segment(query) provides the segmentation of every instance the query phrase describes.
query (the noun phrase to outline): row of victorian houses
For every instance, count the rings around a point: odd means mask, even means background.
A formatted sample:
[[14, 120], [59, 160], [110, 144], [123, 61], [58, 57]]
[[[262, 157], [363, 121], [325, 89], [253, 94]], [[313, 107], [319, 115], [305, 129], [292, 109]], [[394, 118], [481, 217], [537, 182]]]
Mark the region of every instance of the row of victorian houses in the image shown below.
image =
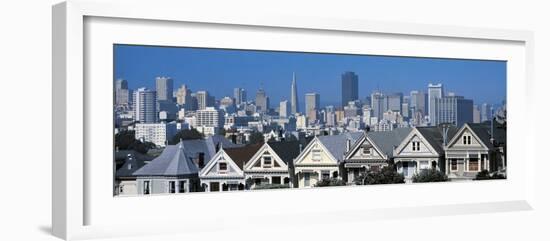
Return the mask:
[[205, 191], [210, 192], [256, 189], [263, 185], [277, 185], [300, 188], [313, 186], [322, 179], [339, 178], [350, 184], [360, 175], [368, 170], [375, 171], [391, 164], [409, 183], [414, 175], [424, 169], [434, 168], [443, 172], [452, 180], [462, 180], [473, 179], [481, 170], [496, 171], [505, 171], [506, 165], [506, 138], [505, 129], [492, 127], [492, 125], [467, 123], [460, 127], [428, 127], [400, 128], [384, 132], [351, 132], [327, 136], [319, 136], [299, 141], [290, 141], [270, 142], [243, 146], [234, 144], [219, 135], [199, 140], [185, 140], [176, 145], [168, 145], [160, 156], [152, 160], [142, 160], [129, 154], [120, 165], [115, 174], [115, 194], [120, 195], [133, 194], [180, 193]]

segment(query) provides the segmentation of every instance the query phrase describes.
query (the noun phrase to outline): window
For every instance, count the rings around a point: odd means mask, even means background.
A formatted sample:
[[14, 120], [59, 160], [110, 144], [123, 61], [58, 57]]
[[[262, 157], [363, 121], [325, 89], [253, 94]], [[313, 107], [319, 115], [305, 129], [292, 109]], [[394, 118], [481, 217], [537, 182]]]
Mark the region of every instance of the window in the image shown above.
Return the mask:
[[420, 142], [418, 141], [413, 141], [412, 144], [412, 151], [420, 151]]
[[469, 168], [468, 166], [469, 171], [479, 171], [479, 162], [477, 158], [475, 159], [470, 159], [468, 164]]
[[310, 173], [304, 173], [304, 186], [310, 186]]
[[144, 181], [143, 184], [143, 194], [150, 194], [150, 181]]
[[472, 141], [472, 136], [468, 135], [464, 135], [463, 138], [463, 144], [466, 145], [470, 145], [472, 144], [471, 139]]
[[119, 187], [119, 192], [120, 194], [124, 193], [124, 187], [125, 186], [121, 185]]
[[374, 165], [369, 167], [370, 171], [377, 172], [380, 170], [380, 166], [378, 165]]
[[321, 150], [319, 149], [313, 149], [312, 152], [312, 160], [315, 161], [321, 161]]
[[210, 185], [210, 191], [219, 191], [220, 189], [220, 187], [219, 182], [212, 182]]
[[272, 178], [272, 184], [281, 184], [281, 177], [275, 176], [273, 177]]
[[179, 193], [185, 193], [185, 181], [179, 181]]
[[458, 161], [456, 160], [451, 160], [451, 168], [450, 166], [451, 171], [457, 171], [458, 169]]
[[430, 165], [429, 166], [429, 161], [420, 161], [419, 164], [419, 168], [422, 169], [429, 169]]
[[272, 160], [271, 156], [264, 156], [263, 158], [263, 162], [264, 168], [270, 168], [272, 165]]
[[328, 172], [322, 172], [322, 178], [321, 176], [322, 180], [330, 179], [330, 173]]
[[176, 187], [175, 185], [175, 181], [169, 181], [168, 185], [169, 193], [174, 193], [176, 192], [175, 187]]
[[365, 155], [371, 155], [372, 151], [371, 153], [371, 146], [366, 145], [362, 147], [363, 153]]
[[219, 166], [219, 171], [221, 172], [225, 172], [223, 173], [227, 172], [227, 163], [223, 162], [221, 162], [217, 165]]

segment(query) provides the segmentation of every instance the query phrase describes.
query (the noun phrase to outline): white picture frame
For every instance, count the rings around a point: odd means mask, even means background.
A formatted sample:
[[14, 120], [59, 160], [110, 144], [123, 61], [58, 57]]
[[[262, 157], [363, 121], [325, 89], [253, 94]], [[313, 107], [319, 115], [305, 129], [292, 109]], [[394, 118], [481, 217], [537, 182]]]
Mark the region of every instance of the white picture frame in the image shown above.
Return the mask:
[[[530, 110], [521, 107], [530, 101], [533, 83], [533, 33], [526, 31], [352, 20], [348, 19], [328, 19], [270, 15], [259, 13], [248, 15], [231, 14], [212, 16], [177, 2], [100, 2], [73, 0], [53, 6], [53, 115], [52, 220], [53, 234], [64, 239], [77, 239], [112, 236], [185, 232], [199, 232], [205, 228], [190, 221], [177, 219], [184, 213], [174, 207], [190, 205], [214, 205], [217, 199], [223, 198], [226, 203], [240, 208], [203, 211], [214, 218], [209, 228], [248, 225], [259, 225], [254, 218], [261, 218], [269, 223], [284, 223], [288, 225], [301, 225], [301, 220], [286, 220], [284, 215], [298, 215], [324, 222], [333, 222], [401, 217], [421, 217], [439, 215], [464, 214], [532, 209], [534, 200], [534, 176], [536, 163], [534, 153], [534, 132], [526, 117]], [[144, 197], [114, 198], [101, 191], [101, 184], [92, 184], [91, 180], [97, 181], [113, 169], [103, 170], [104, 165], [90, 162], [90, 152], [98, 138], [88, 139], [91, 118], [110, 117], [106, 114], [95, 115], [96, 105], [89, 102], [102, 94], [98, 92], [104, 86], [85, 82], [90, 77], [87, 68], [103, 68], [93, 63], [108, 61], [106, 52], [97, 51], [90, 61], [88, 47], [100, 50], [113, 41], [126, 43], [183, 46], [178, 39], [178, 31], [159, 40], [160, 36], [128, 33], [117, 37], [104, 34], [123, 28], [139, 27], [145, 33], [149, 31], [162, 34], [165, 29], [188, 28], [192, 24], [196, 33], [213, 34], [217, 31], [243, 31], [261, 40], [262, 35], [300, 35], [302, 39], [293, 46], [286, 43], [266, 45], [231, 41], [239, 38], [226, 35], [228, 45], [222, 47], [275, 49], [338, 52], [379, 51], [388, 55], [496, 59], [509, 61], [508, 76], [508, 109], [510, 117], [510, 174], [507, 180], [478, 183], [475, 187], [467, 183], [406, 185], [387, 185], [368, 187], [312, 189], [308, 190], [245, 192], [241, 193], [181, 195]], [[303, 43], [313, 34], [318, 38], [349, 38], [351, 43], [366, 38], [395, 39], [396, 49], [381, 45], [375, 50], [351, 44], [349, 49], [317, 45], [308, 46]], [[362, 198], [369, 197], [362, 206], [353, 207], [327, 204], [333, 201]], [[453, 199], [447, 195], [439, 199], [427, 192], [445, 192], [449, 188], [458, 193], [479, 195]], [[434, 44], [430, 50], [404, 50], [407, 44], [423, 42]], [[288, 202], [276, 203], [281, 200], [320, 200], [315, 204], [302, 206]], [[266, 210], [256, 203], [265, 200], [279, 205], [280, 209]], [[184, 212], [195, 222], [203, 220], [197, 210]], [[441, 51], [455, 45], [454, 55], [441, 56]], [[415, 193], [426, 193], [426, 200], [410, 195]], [[395, 193], [412, 198], [405, 200], [395, 199]], [[146, 221], [155, 224], [140, 228], [139, 223]], [[144, 208], [139, 216], [131, 215], [139, 207]], [[97, 34], [91, 37], [95, 44], [87, 45], [89, 34]], [[520, 149], [523, 153], [521, 166], [517, 162]], [[194, 40], [194, 46], [205, 40], [198, 37]], [[477, 48], [481, 51], [467, 51], [467, 47]], [[205, 44], [211, 47], [217, 45], [214, 41]], [[331, 215], [330, 221], [319, 217]], [[223, 217], [233, 217], [231, 224]], [[114, 209], [121, 215], [111, 215]], [[156, 212], [149, 211], [156, 206]]]

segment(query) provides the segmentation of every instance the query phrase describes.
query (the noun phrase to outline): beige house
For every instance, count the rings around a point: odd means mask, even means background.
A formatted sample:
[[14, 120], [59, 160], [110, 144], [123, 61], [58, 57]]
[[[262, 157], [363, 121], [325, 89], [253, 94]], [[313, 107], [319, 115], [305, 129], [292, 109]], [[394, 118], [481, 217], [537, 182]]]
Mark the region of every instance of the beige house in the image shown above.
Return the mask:
[[463, 125], [457, 133], [453, 137], [445, 148], [445, 158], [446, 174], [452, 179], [473, 179], [481, 170], [496, 171], [491, 168], [495, 164], [491, 165], [493, 161], [491, 157], [496, 155], [491, 155], [496, 149], [492, 144], [490, 128], [482, 124], [474, 124], [468, 123]]
[[341, 177], [341, 169], [343, 169], [342, 161], [346, 152], [350, 150], [351, 146], [364, 134], [361, 132], [355, 132], [351, 133], [345, 133], [337, 135], [327, 136], [320, 136], [316, 137], [309, 143], [295, 160], [294, 163], [294, 172], [297, 186], [301, 188], [306, 187], [313, 187], [319, 181], [323, 179], [336, 178]]

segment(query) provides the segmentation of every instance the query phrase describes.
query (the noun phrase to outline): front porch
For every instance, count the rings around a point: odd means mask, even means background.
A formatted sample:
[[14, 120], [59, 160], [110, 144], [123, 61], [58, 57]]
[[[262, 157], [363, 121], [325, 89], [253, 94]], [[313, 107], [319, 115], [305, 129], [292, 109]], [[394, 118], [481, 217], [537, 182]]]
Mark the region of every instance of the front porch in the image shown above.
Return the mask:
[[249, 189], [253, 189], [259, 186], [266, 185], [289, 185], [290, 187], [290, 177], [288, 173], [269, 173], [255, 172], [253, 173], [247, 173], [246, 176], [246, 188]]
[[483, 170], [491, 171], [490, 162], [489, 156], [487, 152], [477, 151], [479, 152], [450, 152], [446, 153], [446, 173], [450, 179], [461, 180], [470, 180], [475, 178], [477, 174]]
[[320, 181], [326, 179], [335, 178], [339, 178], [339, 171], [337, 166], [326, 166], [320, 167], [315, 168], [311, 167], [296, 167], [296, 177], [298, 180], [298, 188], [308, 187], [312, 187], [316, 185]]
[[234, 191], [245, 190], [245, 184], [243, 179], [212, 179], [210, 180], [201, 180], [203, 190], [206, 192], [215, 192]]
[[439, 170], [439, 167], [437, 163], [437, 159], [431, 158], [416, 158], [412, 159], [395, 159], [395, 163], [398, 173], [403, 174], [406, 183], [411, 183], [413, 178], [415, 174], [418, 174], [422, 170], [435, 168], [433, 169]]

